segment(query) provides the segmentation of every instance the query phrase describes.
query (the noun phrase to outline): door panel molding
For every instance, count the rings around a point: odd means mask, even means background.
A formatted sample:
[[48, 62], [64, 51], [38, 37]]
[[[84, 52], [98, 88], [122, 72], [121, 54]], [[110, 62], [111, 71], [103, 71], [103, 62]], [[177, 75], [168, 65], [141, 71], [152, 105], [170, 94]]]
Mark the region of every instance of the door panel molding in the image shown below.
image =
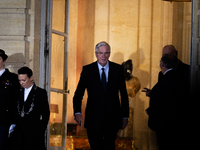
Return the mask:
[[194, 0], [192, 0], [192, 19], [191, 36], [191, 55], [190, 68], [191, 66], [190, 75], [191, 73], [190, 79], [191, 85], [190, 89], [191, 97], [193, 100], [196, 96], [197, 98], [197, 93], [200, 92], [200, 47], [199, 49], [200, 41], [200, 1]]

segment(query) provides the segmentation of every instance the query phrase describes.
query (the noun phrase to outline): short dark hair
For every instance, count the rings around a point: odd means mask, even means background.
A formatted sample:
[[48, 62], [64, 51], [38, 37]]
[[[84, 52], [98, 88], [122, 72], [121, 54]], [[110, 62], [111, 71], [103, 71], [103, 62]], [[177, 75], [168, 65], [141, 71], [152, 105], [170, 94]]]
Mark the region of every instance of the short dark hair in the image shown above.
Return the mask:
[[171, 68], [176, 68], [177, 66], [177, 64], [178, 60], [176, 56], [172, 54], [164, 54], [161, 59], [161, 62], [162, 60], [166, 68], [170, 69]]
[[32, 70], [30, 68], [26, 67], [23, 67], [18, 70], [18, 74], [28, 74], [26, 75], [30, 78], [33, 74]]

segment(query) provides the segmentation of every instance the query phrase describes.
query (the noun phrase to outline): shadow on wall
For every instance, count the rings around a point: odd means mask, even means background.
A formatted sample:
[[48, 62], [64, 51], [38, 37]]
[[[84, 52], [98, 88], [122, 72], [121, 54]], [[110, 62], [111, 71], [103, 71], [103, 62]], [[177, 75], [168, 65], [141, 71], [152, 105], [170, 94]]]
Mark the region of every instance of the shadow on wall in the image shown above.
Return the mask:
[[[157, 149], [157, 144], [155, 144], [156, 139], [155, 135], [150, 134], [150, 130], [148, 126], [148, 116], [145, 112], [145, 111], [149, 105], [149, 99], [145, 94], [140, 91], [145, 87], [151, 88], [150, 85], [150, 72], [146, 71], [147, 70], [151, 67], [149, 62], [149, 65], [144, 66], [145, 59], [145, 55], [143, 51], [143, 49], [140, 49], [133, 53], [129, 56], [129, 59], [132, 59], [133, 65], [133, 72], [134, 76], [138, 77], [138, 78], [140, 81], [141, 85], [141, 89], [136, 96], [134, 103], [134, 118], [133, 133], [135, 141], [135, 147], [138, 149], [148, 149], [153, 146], [155, 150]], [[150, 137], [151, 135], [151, 139]]]
[[[14, 53], [16, 54], [9, 55], [7, 60], [6, 61], [5, 68], [7, 68], [12, 72], [17, 73], [18, 69], [24, 66], [25, 64], [25, 57], [23, 53]], [[30, 63], [32, 60], [29, 60]]]
[[[150, 135], [149, 134], [148, 121], [148, 117], [145, 111], [149, 105], [149, 98], [147, 98], [145, 94], [141, 92], [141, 90], [137, 93], [136, 97], [134, 97], [131, 105], [134, 107], [132, 107], [133, 115], [133, 137], [135, 140], [135, 145], [136, 149], [148, 149], [150, 142], [156, 140], [152, 140], [152, 138], [155, 139], [155, 137], [152, 137], [152, 135]], [[141, 89], [143, 89], [143, 87], [149, 87], [150, 83], [150, 72], [146, 71], [147, 69], [148, 71], [151, 66], [150, 65], [148, 66], [144, 66], [145, 57], [144, 53], [142, 49], [138, 49], [138, 50], [130, 55], [128, 59], [131, 59], [133, 64], [133, 76], [137, 77], [139, 80], [141, 84]], [[122, 64], [122, 62], [127, 61], [125, 60], [124, 59], [124, 54], [120, 52], [118, 52], [113, 54], [112, 60], [117, 63]], [[151, 140], [150, 137], [151, 136]]]

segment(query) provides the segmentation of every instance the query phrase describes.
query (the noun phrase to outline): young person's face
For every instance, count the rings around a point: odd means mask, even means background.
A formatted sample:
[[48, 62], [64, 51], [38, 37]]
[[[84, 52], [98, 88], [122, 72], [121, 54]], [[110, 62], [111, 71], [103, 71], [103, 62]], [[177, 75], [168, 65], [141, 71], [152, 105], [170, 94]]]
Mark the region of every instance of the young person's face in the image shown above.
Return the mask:
[[19, 82], [22, 87], [27, 89], [33, 85], [32, 79], [32, 75], [30, 78], [26, 75], [28, 74], [19, 74], [18, 77]]

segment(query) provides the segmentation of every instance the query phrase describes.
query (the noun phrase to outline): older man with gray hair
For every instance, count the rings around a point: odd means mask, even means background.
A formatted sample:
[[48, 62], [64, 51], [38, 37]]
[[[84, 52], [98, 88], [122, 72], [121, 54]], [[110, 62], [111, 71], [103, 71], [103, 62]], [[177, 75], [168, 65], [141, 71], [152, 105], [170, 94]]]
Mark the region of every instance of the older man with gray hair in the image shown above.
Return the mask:
[[[127, 126], [128, 122], [129, 112], [129, 105], [127, 92], [125, 83], [124, 74], [122, 66], [113, 62], [109, 61], [110, 53], [110, 47], [108, 43], [104, 42], [101, 42], [96, 45], [95, 49], [95, 53], [97, 61], [83, 67], [83, 68], [77, 88], [74, 95], [73, 101], [74, 113], [75, 119], [79, 125], [82, 125], [81, 105], [84, 93], [86, 88], [88, 97], [87, 100], [87, 104], [85, 112], [85, 128], [87, 129], [87, 133], [90, 145], [92, 150], [115, 150], [115, 142], [118, 130], [123, 129]], [[121, 101], [119, 95], [120, 91]]]

